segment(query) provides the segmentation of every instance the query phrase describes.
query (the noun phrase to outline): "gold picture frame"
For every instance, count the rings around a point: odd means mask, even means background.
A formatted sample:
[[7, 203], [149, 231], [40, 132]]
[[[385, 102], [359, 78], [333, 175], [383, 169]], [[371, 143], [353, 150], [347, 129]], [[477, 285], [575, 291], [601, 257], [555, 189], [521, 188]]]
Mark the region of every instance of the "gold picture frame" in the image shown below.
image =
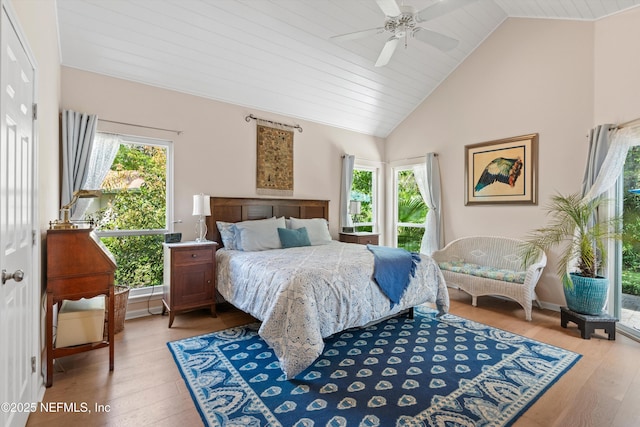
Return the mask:
[[479, 143], [465, 146], [465, 205], [488, 204], [537, 204], [537, 165], [538, 133]]

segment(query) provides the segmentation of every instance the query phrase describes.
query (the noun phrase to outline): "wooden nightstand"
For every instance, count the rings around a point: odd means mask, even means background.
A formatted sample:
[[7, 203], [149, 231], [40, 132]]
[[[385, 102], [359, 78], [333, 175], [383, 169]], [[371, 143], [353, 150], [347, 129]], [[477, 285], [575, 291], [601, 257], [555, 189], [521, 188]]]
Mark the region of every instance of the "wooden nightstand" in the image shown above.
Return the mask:
[[201, 242], [164, 243], [164, 276], [163, 315], [168, 309], [169, 313], [169, 327], [171, 327], [176, 313], [182, 311], [206, 307], [210, 307], [212, 316], [216, 318], [216, 303], [215, 280], [216, 273], [215, 252], [218, 245], [215, 241]]
[[365, 244], [363, 245], [369, 244], [378, 245], [379, 241], [379, 234], [375, 233], [367, 232], [356, 232], [352, 233], [339, 233], [339, 241], [349, 243]]

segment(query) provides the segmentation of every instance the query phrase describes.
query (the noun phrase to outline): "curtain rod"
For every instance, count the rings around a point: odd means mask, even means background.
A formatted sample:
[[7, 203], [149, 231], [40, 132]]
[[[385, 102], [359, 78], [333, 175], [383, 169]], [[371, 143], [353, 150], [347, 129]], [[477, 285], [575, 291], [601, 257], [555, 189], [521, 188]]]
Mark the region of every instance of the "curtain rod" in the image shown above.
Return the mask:
[[259, 120], [276, 125], [278, 125], [288, 127], [295, 129], [296, 129], [301, 133], [303, 132], [303, 128], [299, 125], [291, 125], [260, 118], [257, 117], [252, 114], [250, 114], [245, 117], [245, 121], [248, 122], [253, 119], [254, 120]]
[[136, 127], [149, 129], [170, 132], [178, 134], [176, 135], [181, 135], [184, 131], [155, 127], [148, 126], [142, 125], [129, 123], [104, 119], [98, 117], [98, 120], [101, 121], [111, 123], [124, 125]]
[[[404, 161], [413, 160], [425, 159], [426, 155], [422, 156], [413, 157], [395, 160], [391, 161], [394, 162], [400, 162]], [[380, 163], [387, 164], [392, 163], [388, 161], [377, 160], [373, 160], [356, 157], [355, 156], [356, 159], [361, 160]], [[433, 153], [434, 157], [438, 157], [438, 153]], [[346, 157], [346, 155], [342, 155], [342, 158]]]
[[637, 125], [640, 125], [640, 118], [619, 124], [609, 129], [611, 130], [616, 129], [620, 129], [629, 127], [633, 127]]

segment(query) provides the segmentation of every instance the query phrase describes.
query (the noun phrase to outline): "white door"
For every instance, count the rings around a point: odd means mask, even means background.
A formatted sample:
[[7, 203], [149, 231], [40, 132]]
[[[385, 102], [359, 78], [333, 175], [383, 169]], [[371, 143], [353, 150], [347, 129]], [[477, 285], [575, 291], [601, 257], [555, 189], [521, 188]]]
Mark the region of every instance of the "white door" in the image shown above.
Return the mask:
[[37, 293], [39, 293], [38, 279], [34, 274], [34, 219], [34, 85], [35, 69], [8, 14], [3, 0], [0, 27], [0, 198], [0, 267], [2, 274], [0, 289], [0, 402], [3, 406], [0, 411], [0, 426], [22, 426], [26, 424], [28, 413], [23, 406], [35, 400], [38, 387], [37, 350], [39, 325], [35, 322], [38, 317]]

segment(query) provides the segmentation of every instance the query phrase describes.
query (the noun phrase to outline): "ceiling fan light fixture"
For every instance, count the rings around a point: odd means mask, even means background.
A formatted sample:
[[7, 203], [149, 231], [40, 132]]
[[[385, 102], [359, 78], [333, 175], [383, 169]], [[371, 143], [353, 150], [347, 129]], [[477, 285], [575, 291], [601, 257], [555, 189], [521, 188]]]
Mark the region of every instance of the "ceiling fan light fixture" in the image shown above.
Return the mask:
[[386, 65], [395, 51], [399, 39], [404, 38], [405, 49], [407, 47], [409, 35], [444, 52], [454, 49], [458, 44], [458, 40], [440, 33], [422, 27], [417, 25], [443, 15], [478, 0], [440, 0], [417, 12], [413, 6], [407, 5], [400, 5], [394, 0], [375, 0], [378, 6], [386, 17], [383, 27], [369, 29], [331, 37], [334, 39], [349, 40], [384, 32], [389, 32], [392, 36], [386, 42], [375, 64], [376, 68]]

